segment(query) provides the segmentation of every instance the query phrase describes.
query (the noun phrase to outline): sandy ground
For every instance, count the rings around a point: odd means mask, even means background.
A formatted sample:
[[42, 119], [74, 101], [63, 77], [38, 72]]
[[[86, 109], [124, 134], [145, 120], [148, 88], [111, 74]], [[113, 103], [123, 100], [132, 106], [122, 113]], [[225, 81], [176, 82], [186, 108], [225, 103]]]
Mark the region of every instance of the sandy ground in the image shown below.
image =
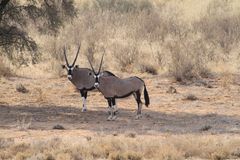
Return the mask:
[[[168, 76], [161, 75], [157, 76], [141, 75], [139, 76], [145, 80], [150, 97], [151, 104], [148, 109], [143, 105], [143, 117], [137, 121], [135, 118], [137, 105], [133, 97], [117, 100], [119, 111], [117, 120], [113, 121], [107, 121], [107, 103], [101, 94], [96, 91], [89, 92], [87, 103], [88, 111], [84, 113], [81, 112], [82, 104], [80, 95], [73, 87], [66, 77], [55, 79], [36, 79], [16, 77], [0, 79], [0, 138], [13, 138], [17, 140], [23, 140], [40, 139], [52, 136], [86, 136], [100, 134], [124, 134], [131, 132], [144, 136], [156, 136], [194, 134], [229, 135], [240, 136], [240, 80], [239, 75], [235, 75], [231, 83], [226, 83], [222, 78], [205, 79], [192, 84], [182, 85], [176, 82]], [[21, 93], [16, 91], [17, 84], [22, 84], [30, 91], [27, 93]], [[51, 129], [57, 124], [62, 125], [66, 130], [57, 130]], [[190, 94], [194, 95], [199, 99], [192, 101], [185, 98]], [[175, 87], [178, 93], [167, 93], [170, 86]]]

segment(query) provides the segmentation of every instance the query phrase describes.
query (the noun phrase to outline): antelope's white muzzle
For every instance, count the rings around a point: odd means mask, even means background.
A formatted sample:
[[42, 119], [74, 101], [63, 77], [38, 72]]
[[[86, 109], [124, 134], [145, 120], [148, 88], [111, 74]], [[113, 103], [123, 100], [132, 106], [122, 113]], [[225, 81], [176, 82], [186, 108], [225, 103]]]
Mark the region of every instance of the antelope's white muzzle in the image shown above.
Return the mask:
[[97, 88], [99, 87], [99, 83], [95, 82], [97, 83], [94, 83], [94, 87]]
[[71, 80], [72, 79], [72, 75], [67, 75], [68, 79]]

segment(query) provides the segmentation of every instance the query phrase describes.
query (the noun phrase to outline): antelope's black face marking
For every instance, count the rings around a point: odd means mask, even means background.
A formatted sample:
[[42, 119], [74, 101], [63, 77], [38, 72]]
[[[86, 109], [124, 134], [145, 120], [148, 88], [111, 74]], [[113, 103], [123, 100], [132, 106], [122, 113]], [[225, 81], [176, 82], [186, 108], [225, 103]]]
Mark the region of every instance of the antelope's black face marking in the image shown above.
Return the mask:
[[74, 67], [70, 66], [72, 67], [70, 67], [66, 70], [68, 70], [68, 75], [67, 76], [70, 81], [72, 78], [73, 71]]
[[95, 82], [94, 87], [97, 88], [99, 87], [100, 83], [99, 79], [102, 75], [103, 77], [103, 73], [96, 73], [98, 74], [94, 74]]
[[97, 88], [99, 87], [99, 80], [100, 74], [95, 74], [94, 76], [95, 80], [94, 87]]
[[67, 76], [70, 81], [72, 78], [74, 67], [73, 66], [69, 66], [69, 67], [65, 65], [62, 65], [62, 68], [65, 68], [67, 71]]

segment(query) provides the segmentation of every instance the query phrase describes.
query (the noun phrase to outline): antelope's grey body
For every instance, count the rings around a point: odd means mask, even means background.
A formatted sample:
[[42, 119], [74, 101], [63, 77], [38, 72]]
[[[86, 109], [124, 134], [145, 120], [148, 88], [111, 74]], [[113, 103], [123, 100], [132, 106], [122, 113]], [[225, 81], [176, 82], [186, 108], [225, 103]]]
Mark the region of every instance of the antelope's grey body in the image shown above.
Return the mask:
[[[79, 68], [78, 65], [75, 65], [80, 49], [80, 45], [79, 45], [77, 53], [72, 65], [69, 65], [66, 54], [66, 50], [64, 47], [64, 55], [66, 63], [66, 65], [63, 65], [63, 68], [66, 68], [68, 74], [67, 75], [68, 78], [71, 82], [80, 92], [83, 102], [83, 106], [82, 110], [83, 112], [87, 111], [86, 102], [87, 96], [87, 92], [92, 90], [95, 89], [94, 85], [95, 81], [95, 79], [93, 76], [94, 74], [92, 70], [87, 68]], [[112, 74], [111, 72], [105, 71], [102, 74], [106, 76]]]
[[[89, 62], [90, 64], [94, 73], [95, 82], [94, 86], [102, 93], [107, 100], [111, 107], [111, 113], [109, 117], [108, 116], [108, 120], [112, 120], [116, 119], [115, 110], [114, 112], [115, 99], [118, 98], [123, 98], [127, 97], [131, 95], [134, 95], [136, 101], [137, 101], [138, 106], [137, 113], [137, 117], [135, 118], [139, 118], [141, 115], [142, 103], [141, 98], [141, 94], [144, 89], [144, 94], [145, 104], [147, 108], [150, 103], [149, 96], [147, 91], [146, 86], [143, 80], [137, 77], [131, 77], [123, 79], [120, 78], [114, 75], [103, 75], [105, 74], [99, 72], [97, 73], [95, 72], [93, 67], [90, 61]], [[101, 68], [103, 57], [102, 58], [99, 70], [100, 72]]]

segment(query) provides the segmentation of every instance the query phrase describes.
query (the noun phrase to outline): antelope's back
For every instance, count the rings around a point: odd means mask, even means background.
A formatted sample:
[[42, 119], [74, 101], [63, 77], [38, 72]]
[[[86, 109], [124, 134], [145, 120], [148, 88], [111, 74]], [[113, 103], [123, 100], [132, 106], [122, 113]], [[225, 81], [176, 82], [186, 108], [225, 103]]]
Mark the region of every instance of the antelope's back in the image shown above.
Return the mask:
[[143, 88], [144, 82], [140, 79], [136, 77], [128, 77], [130, 78], [121, 79], [115, 76], [102, 76], [104, 77], [100, 78], [100, 90], [104, 95], [106, 97], [124, 97], [132, 93], [141, 89]]

